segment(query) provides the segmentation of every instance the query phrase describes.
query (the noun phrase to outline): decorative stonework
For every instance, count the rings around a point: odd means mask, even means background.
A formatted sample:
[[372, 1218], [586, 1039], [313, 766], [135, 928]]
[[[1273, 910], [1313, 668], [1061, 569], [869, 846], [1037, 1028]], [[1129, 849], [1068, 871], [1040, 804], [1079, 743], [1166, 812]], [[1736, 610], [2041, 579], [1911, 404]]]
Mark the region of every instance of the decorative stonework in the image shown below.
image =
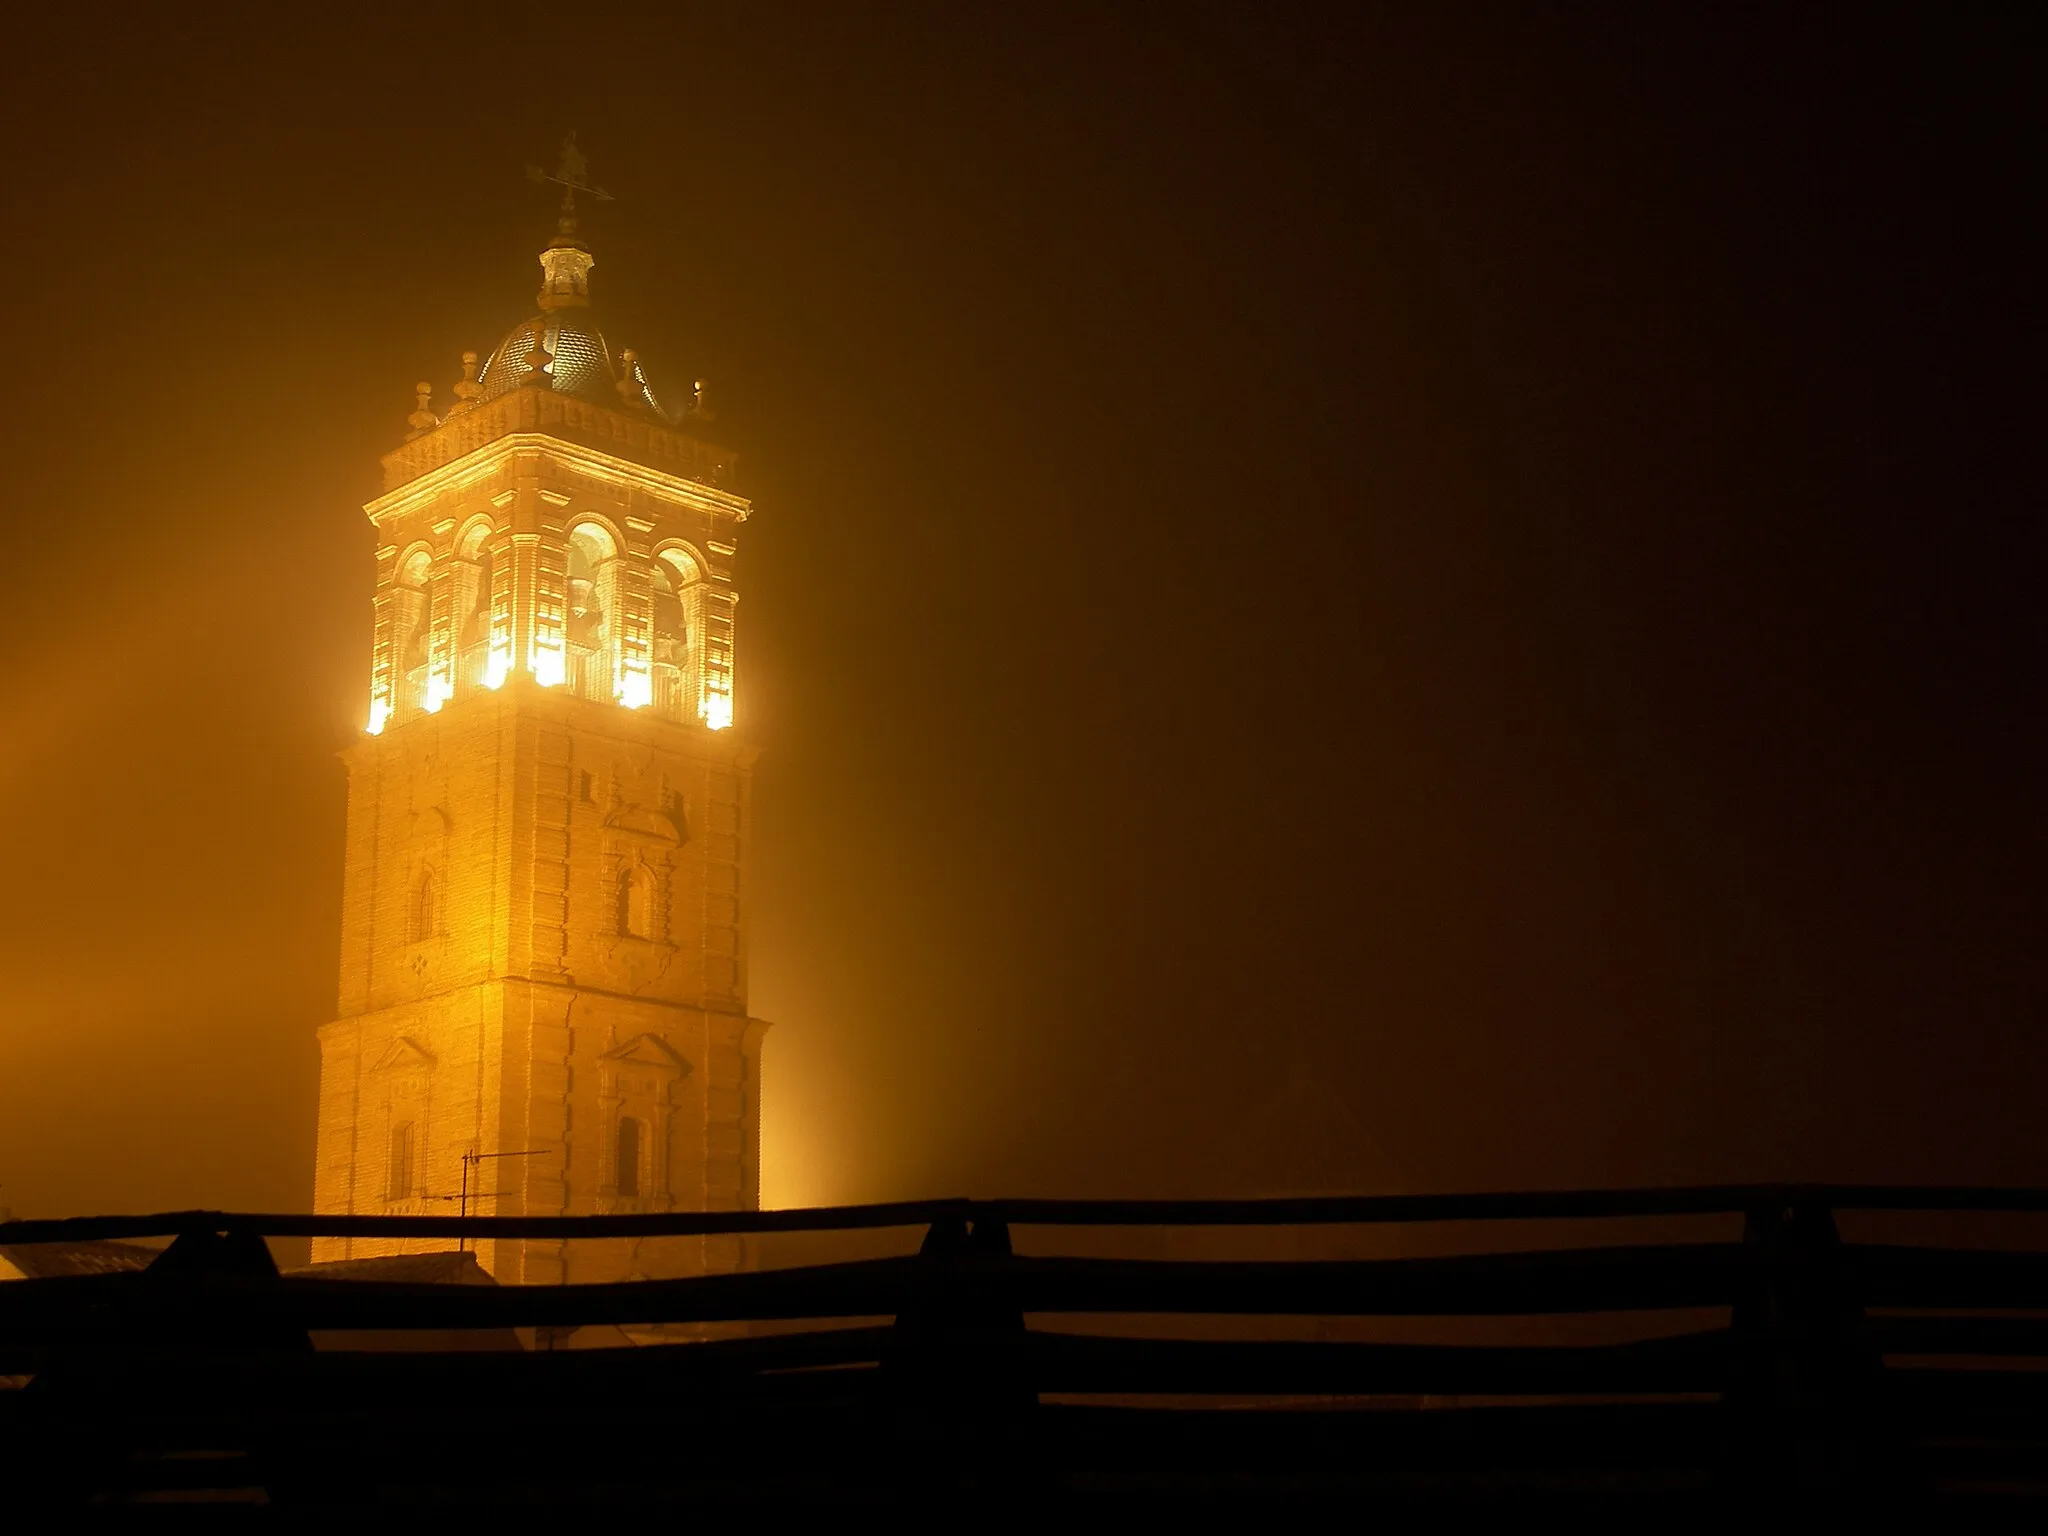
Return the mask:
[[[690, 1063], [656, 1033], [643, 1033], [603, 1053], [599, 1060], [600, 1147], [599, 1206], [603, 1211], [662, 1210], [675, 1206], [671, 1182], [671, 1143], [674, 1133], [675, 1090], [691, 1070]], [[621, 1122], [629, 1119], [646, 1130], [643, 1136], [621, 1137]]]
[[617, 410], [544, 390], [517, 390], [483, 404], [400, 446], [384, 457], [384, 482], [387, 490], [398, 488], [514, 433], [545, 433], [569, 444], [601, 450], [710, 487], [723, 486], [732, 476], [737, 457], [729, 450], [674, 429], [629, 416]]
[[[473, 1210], [502, 1214], [734, 1207], [757, 1200], [761, 1022], [746, 1018], [744, 882], [752, 761], [735, 722], [735, 542], [750, 505], [720, 487], [733, 458], [621, 397], [608, 406], [546, 388], [515, 387], [491, 399], [471, 358], [450, 415], [385, 457], [386, 491], [365, 508], [378, 532], [369, 732], [343, 754], [350, 774], [339, 1018], [323, 1028], [316, 1209], [329, 1213], [448, 1208], [469, 1152], [530, 1154], [471, 1165]], [[504, 1281], [538, 1282], [684, 1273], [741, 1262], [734, 1242], [665, 1241], [624, 1249], [554, 1243], [483, 1244], [479, 1259]], [[321, 1242], [321, 1259], [392, 1250], [388, 1241]]]

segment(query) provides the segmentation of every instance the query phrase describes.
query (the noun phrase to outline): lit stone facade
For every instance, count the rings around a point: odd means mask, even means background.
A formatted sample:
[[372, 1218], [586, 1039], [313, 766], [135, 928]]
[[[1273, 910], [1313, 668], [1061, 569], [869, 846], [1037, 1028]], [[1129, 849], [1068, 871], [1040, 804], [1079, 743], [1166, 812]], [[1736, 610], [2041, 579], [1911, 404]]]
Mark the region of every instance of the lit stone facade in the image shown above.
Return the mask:
[[[612, 352], [588, 311], [589, 255], [568, 223], [545, 255], [541, 313], [514, 330], [480, 369], [469, 356], [453, 410], [437, 418], [423, 390], [411, 439], [385, 458], [385, 493], [366, 507], [379, 539], [368, 731], [347, 752], [349, 802], [338, 1020], [323, 1027], [315, 1205], [319, 1213], [451, 1213], [467, 1172], [472, 1212], [504, 1215], [749, 1208], [758, 1203], [761, 1022], [747, 1015], [745, 881], [751, 756], [734, 726], [734, 545], [749, 504], [721, 489], [731, 456], [701, 438], [702, 411], [666, 409], [632, 352]], [[733, 1268], [745, 1258], [734, 1239], [670, 1239], [637, 1243], [483, 1243], [479, 1259], [505, 1283], [600, 1279]], [[316, 1242], [316, 1260], [397, 1252], [396, 1241]]]

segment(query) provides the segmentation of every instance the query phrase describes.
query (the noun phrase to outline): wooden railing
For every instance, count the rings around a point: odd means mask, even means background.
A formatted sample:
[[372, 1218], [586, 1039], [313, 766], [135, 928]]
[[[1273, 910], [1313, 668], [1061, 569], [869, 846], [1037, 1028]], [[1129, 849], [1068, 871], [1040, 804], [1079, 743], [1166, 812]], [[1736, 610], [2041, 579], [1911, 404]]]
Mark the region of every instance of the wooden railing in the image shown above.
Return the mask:
[[[1748, 1499], [1759, 1489], [1878, 1497], [2048, 1492], [2047, 1250], [1961, 1246], [1947, 1228], [2048, 1216], [2046, 1190], [1742, 1186], [1729, 1188], [1220, 1202], [936, 1201], [820, 1210], [564, 1218], [314, 1217], [198, 1212], [0, 1225], [0, 1246], [172, 1236], [147, 1270], [0, 1285], [0, 1372], [29, 1382], [0, 1396], [0, 1488], [34, 1486], [47, 1498], [144, 1497], [183, 1487], [301, 1502], [613, 1496], [650, 1503], [905, 1497], [963, 1485], [1051, 1503], [1124, 1498], [1285, 1503], [1504, 1490], [1620, 1500]], [[422, 1285], [278, 1276], [262, 1240], [313, 1236], [458, 1241], [844, 1233], [873, 1228], [925, 1229], [916, 1253], [693, 1278], [552, 1286]], [[1524, 1246], [1430, 1256], [1310, 1259], [1065, 1256], [1014, 1251], [1021, 1229], [1107, 1228], [1090, 1240], [1142, 1247], [1146, 1228], [1392, 1227], [1413, 1235], [1446, 1224], [1510, 1223]], [[315, 1350], [308, 1339], [435, 1330], [533, 1343], [602, 1324], [661, 1341], [630, 1349], [437, 1353]], [[1532, 1319], [1607, 1314], [1630, 1324], [1618, 1342], [1555, 1342]], [[1484, 1320], [1489, 1338], [1449, 1342], [1359, 1336]], [[1838, 1220], [1880, 1221], [1910, 1241], [1844, 1241]], [[1250, 1320], [1294, 1319], [1298, 1337], [1244, 1337]], [[1649, 1227], [1626, 1242], [1598, 1240], [1614, 1224]], [[1675, 1234], [1703, 1219], [1724, 1235]]]

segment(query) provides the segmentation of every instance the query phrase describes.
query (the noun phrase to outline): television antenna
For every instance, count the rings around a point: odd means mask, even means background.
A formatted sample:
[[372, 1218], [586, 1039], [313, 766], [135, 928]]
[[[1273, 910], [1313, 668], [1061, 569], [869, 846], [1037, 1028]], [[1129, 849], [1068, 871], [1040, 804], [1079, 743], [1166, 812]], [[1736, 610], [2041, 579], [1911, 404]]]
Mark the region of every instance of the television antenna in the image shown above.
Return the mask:
[[[462, 1187], [458, 1196], [460, 1217], [466, 1218], [468, 1201], [470, 1197], [470, 1175], [473, 1166], [477, 1168], [480, 1182], [480, 1166], [483, 1161], [544, 1155], [546, 1149], [482, 1153], [466, 1148], [462, 1155]], [[495, 1198], [501, 1191], [485, 1192], [478, 1190], [478, 1199]], [[458, 1237], [458, 1253], [466, 1251], [467, 1238], [465, 1234]]]

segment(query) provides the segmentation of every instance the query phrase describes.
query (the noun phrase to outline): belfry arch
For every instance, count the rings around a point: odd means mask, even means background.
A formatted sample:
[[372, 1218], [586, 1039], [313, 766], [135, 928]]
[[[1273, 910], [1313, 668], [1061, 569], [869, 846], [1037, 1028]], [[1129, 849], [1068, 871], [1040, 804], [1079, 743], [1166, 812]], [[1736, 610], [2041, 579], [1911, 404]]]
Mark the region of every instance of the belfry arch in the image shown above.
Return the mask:
[[568, 530], [566, 645], [568, 687], [579, 696], [610, 703], [617, 693], [622, 627], [620, 622], [621, 550], [616, 536], [600, 522], [587, 518], [575, 522]]
[[668, 718], [681, 721], [698, 719], [702, 705], [702, 639], [704, 612], [704, 570], [699, 558], [684, 544], [671, 544], [657, 551], [651, 572], [653, 703]]
[[493, 534], [495, 530], [491, 518], [480, 516], [472, 519], [458, 534], [454, 547], [452, 564], [451, 619], [455, 634], [454, 646], [456, 693], [465, 694], [487, 685], [495, 600]]
[[424, 542], [409, 549], [395, 561], [389, 603], [389, 639], [397, 715], [407, 719], [421, 708], [425, 697], [432, 634], [431, 589], [432, 555]]

